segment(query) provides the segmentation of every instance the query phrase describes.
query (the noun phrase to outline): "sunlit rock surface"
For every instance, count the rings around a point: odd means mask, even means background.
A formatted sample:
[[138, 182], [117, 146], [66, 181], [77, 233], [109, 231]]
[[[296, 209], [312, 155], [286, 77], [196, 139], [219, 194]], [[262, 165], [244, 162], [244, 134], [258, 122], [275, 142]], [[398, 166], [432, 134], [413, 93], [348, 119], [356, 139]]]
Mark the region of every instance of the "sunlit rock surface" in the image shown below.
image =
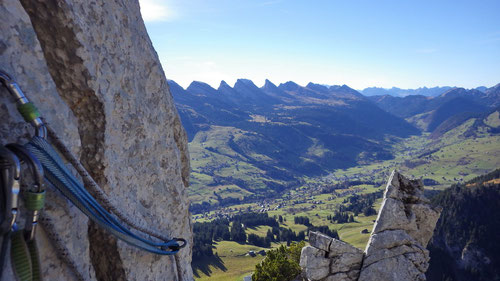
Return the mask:
[[425, 248], [432, 235], [441, 210], [432, 207], [423, 195], [423, 185], [421, 181], [408, 179], [394, 171], [389, 178], [382, 205], [368, 244], [364, 253], [360, 250], [346, 243], [319, 233], [310, 232], [310, 245], [303, 248], [301, 256], [302, 278], [312, 281], [355, 280], [365, 281], [372, 280], [403, 281], [424, 280], [429, 261], [429, 253]]
[[[109, 237], [56, 192], [49, 191], [47, 206], [44, 213], [69, 251], [70, 258], [77, 261], [79, 272], [88, 280], [192, 280], [191, 261], [192, 232], [186, 190], [188, 184], [189, 164], [186, 135], [182, 127], [156, 53], [153, 48], [144, 26], [137, 1], [106, 1], [95, 3], [84, 1], [57, 1], [5, 0], [0, 3], [0, 31], [0, 67], [14, 76], [30, 100], [38, 106], [41, 113], [80, 160], [117, 206], [138, 224], [158, 230], [170, 237], [184, 237], [190, 245], [182, 250], [176, 258], [149, 254]], [[33, 130], [17, 113], [12, 99], [3, 87], [0, 91], [1, 107], [0, 140], [2, 144], [10, 142], [26, 142]], [[42, 229], [39, 241], [43, 258], [42, 267], [46, 280], [74, 280], [72, 273], [56, 255]]]

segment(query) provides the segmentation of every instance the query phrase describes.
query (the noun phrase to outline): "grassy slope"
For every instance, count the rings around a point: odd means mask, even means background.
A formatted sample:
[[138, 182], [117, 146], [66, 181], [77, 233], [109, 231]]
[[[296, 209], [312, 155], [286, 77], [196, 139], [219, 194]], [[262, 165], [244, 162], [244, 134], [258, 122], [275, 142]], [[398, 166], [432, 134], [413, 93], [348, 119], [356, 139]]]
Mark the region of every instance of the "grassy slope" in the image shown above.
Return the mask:
[[[343, 224], [333, 224], [326, 220], [326, 216], [333, 214], [332, 209], [333, 205], [339, 204], [348, 196], [327, 200], [328, 194], [322, 194], [320, 195], [312, 196], [309, 201], [323, 200], [324, 204], [317, 205], [315, 209], [310, 209], [313, 204], [308, 202], [300, 204], [291, 208], [285, 208], [278, 210], [268, 212], [270, 216], [277, 216], [282, 215], [285, 220], [280, 226], [291, 229], [296, 232], [307, 230], [306, 226], [293, 223], [295, 216], [308, 216], [313, 225], [327, 225], [332, 229], [338, 230], [341, 239], [361, 249], [364, 249], [369, 238], [369, 234], [362, 234], [361, 231], [366, 228], [370, 233], [377, 215], [366, 217], [361, 214], [355, 218], [355, 222]], [[220, 263], [214, 262], [215, 259], [205, 260], [194, 263], [194, 268], [197, 275], [196, 280], [243, 280], [243, 277], [248, 275], [255, 269], [255, 265], [261, 261], [264, 257], [258, 255], [254, 257], [244, 255], [251, 250], [256, 252], [261, 250], [266, 249], [251, 245], [245, 245], [230, 241], [221, 241], [217, 243], [215, 251], [220, 258]], [[255, 228], [246, 230], [247, 234], [253, 233], [264, 237], [270, 227], [266, 226], [260, 226]], [[381, 187], [376, 188], [372, 186], [368, 186], [360, 193], [372, 192], [381, 188]], [[381, 201], [379, 198], [374, 207], [378, 209]], [[295, 212], [294, 209], [304, 208], [308, 210]], [[195, 269], [204, 267], [209, 269], [204, 271]], [[272, 249], [280, 245], [277, 243], [273, 243]], [[241, 206], [233, 206], [233, 208], [238, 208]]]
[[[498, 143], [500, 143], [500, 136], [492, 136], [479, 130], [477, 137], [464, 139], [463, 135], [472, 125], [475, 120], [470, 120], [457, 128], [446, 133], [439, 141], [428, 139], [428, 134], [412, 137], [396, 143], [392, 148], [395, 158], [391, 160], [374, 162], [367, 165], [362, 165], [343, 170], [341, 169], [332, 172], [329, 178], [334, 182], [352, 179], [370, 180], [382, 182], [386, 179], [391, 170], [396, 168], [407, 175], [432, 179], [442, 183], [435, 188], [444, 187], [461, 180], [465, 181], [500, 166]], [[230, 135], [237, 138], [246, 132], [234, 128], [213, 126], [210, 130], [198, 133], [195, 138], [190, 144], [190, 149], [192, 169], [189, 197], [194, 204], [204, 201], [216, 202], [217, 198], [213, 192], [215, 191], [221, 198], [234, 197], [240, 198], [266, 188], [266, 176], [264, 171], [245, 161], [245, 157], [232, 150], [227, 144]], [[239, 186], [222, 182], [214, 182], [214, 175], [221, 177], [233, 177], [247, 182], [247, 186]], [[425, 157], [417, 157], [428, 151], [434, 152]], [[489, 118], [487, 122], [492, 123], [498, 118]], [[213, 148], [217, 149], [217, 153], [207, 150]], [[319, 179], [309, 179], [314, 183]]]
[[[460, 180], [466, 181], [500, 167], [500, 136], [494, 136], [480, 130], [474, 138], [464, 138], [463, 134], [471, 127], [474, 120], [470, 120], [457, 128], [447, 133], [438, 141], [427, 139], [426, 135], [405, 139], [398, 143], [392, 148], [396, 156], [394, 160], [387, 160], [343, 170], [336, 170], [326, 177], [305, 179], [306, 183], [314, 185], [335, 183], [347, 180], [368, 180], [380, 182], [385, 182], [392, 169], [396, 168], [406, 175], [433, 179], [438, 181], [440, 185], [429, 188], [436, 189], [441, 189]], [[332, 198], [332, 194], [323, 194], [307, 196], [307, 192], [301, 194], [301, 188], [288, 192], [292, 195], [297, 194], [306, 201], [298, 204], [292, 204], [293, 200], [276, 200], [269, 207], [268, 215], [273, 216], [283, 216], [286, 220], [281, 226], [298, 232], [307, 229], [302, 225], [297, 225], [293, 223], [294, 216], [307, 216], [314, 225], [327, 225], [332, 229], [338, 230], [341, 239], [359, 248], [364, 249], [370, 234], [360, 234], [361, 230], [366, 229], [370, 232], [376, 216], [365, 217], [362, 215], [355, 217], [355, 223], [337, 224], [332, 224], [326, 220], [326, 215], [331, 215], [338, 205], [354, 190], [359, 193], [369, 193], [383, 189], [384, 185], [378, 186], [362, 185], [351, 187], [345, 190], [337, 190], [338, 193], [346, 192], [345, 196]], [[258, 250], [262, 248], [246, 245], [242, 245], [228, 241], [223, 241], [218, 243], [216, 251], [219, 255], [226, 270], [212, 266], [210, 276], [199, 272], [200, 276], [197, 280], [240, 280], [251, 272], [262, 257], [241, 256], [249, 250]], [[267, 231], [268, 227], [262, 226], [254, 229], [249, 229], [246, 233], [255, 233], [263, 237]], [[256, 204], [243, 204], [230, 207], [238, 209], [247, 209], [260, 210]], [[380, 198], [373, 207], [378, 210], [381, 202]], [[425, 156], [418, 158], [422, 153], [432, 152]], [[273, 210], [279, 203], [283, 206], [279, 209]], [[312, 203], [321, 200], [320, 204]]]
[[[215, 251], [220, 258], [222, 265], [214, 262], [214, 258], [207, 260], [205, 260], [195, 263], [193, 267], [195, 274], [195, 278], [200, 281], [207, 280], [227, 281], [242, 280], [244, 276], [251, 274], [255, 268], [255, 265], [261, 261], [264, 257], [260, 255], [253, 257], [246, 255], [249, 251], [253, 251], [257, 252], [266, 248], [263, 248], [251, 245], [245, 245], [230, 241], [221, 241], [217, 243]], [[203, 267], [210, 269], [204, 273], [201, 269], [196, 270]], [[274, 248], [279, 244], [275, 244]]]
[[[223, 198], [231, 197], [238, 198], [251, 194], [260, 189], [266, 189], [266, 181], [274, 181], [266, 177], [265, 172], [253, 165], [247, 162], [248, 160], [242, 155], [232, 150], [228, 144], [231, 137], [237, 139], [243, 135], [249, 133], [242, 130], [230, 127], [211, 126], [209, 130], [200, 132], [196, 136], [189, 144], [189, 148], [191, 159], [191, 188], [188, 190], [190, 199], [194, 203], [211, 200], [216, 202], [217, 198], [213, 193], [215, 191]], [[242, 187], [232, 184], [226, 184], [214, 181], [214, 176], [225, 177], [231, 177], [245, 181], [248, 187]], [[253, 154], [251, 156], [255, 159], [266, 160], [264, 155]]]
[[[216, 280], [224, 281], [243, 280], [243, 277], [249, 275], [254, 271], [255, 267], [264, 257], [259, 255], [253, 257], [246, 255], [250, 250], [257, 252], [263, 249], [267, 249], [251, 245], [245, 245], [230, 241], [221, 241], [217, 243], [215, 252], [217, 252], [221, 262], [217, 263], [214, 258], [209, 259], [196, 262], [193, 267], [196, 274], [196, 280]], [[356, 222], [342, 225], [330, 225], [331, 228], [339, 229], [341, 239], [359, 248], [364, 249], [369, 238], [369, 234], [361, 234], [360, 230], [367, 228], [370, 232], [376, 216], [367, 217], [361, 216], [356, 218]], [[282, 227], [289, 227], [296, 230], [305, 230], [304, 226], [291, 223], [287, 223]], [[260, 229], [260, 231], [250, 230], [246, 233], [255, 233], [264, 236], [267, 230]], [[280, 245], [277, 243], [273, 243], [272, 249]], [[200, 268], [209, 268], [204, 271]]]
[[[462, 134], [469, 129], [474, 120], [470, 120], [457, 128], [447, 133], [438, 141], [428, 140], [425, 135], [406, 139], [394, 146], [395, 159], [333, 172], [330, 177], [335, 179], [350, 178], [381, 181], [385, 180], [392, 169], [397, 169], [406, 175], [437, 180], [441, 184], [432, 188], [442, 188], [460, 181], [466, 181], [500, 167], [500, 136], [496, 136], [483, 132], [479, 132], [477, 137], [465, 139]], [[425, 152], [433, 152], [426, 156], [417, 158]]]

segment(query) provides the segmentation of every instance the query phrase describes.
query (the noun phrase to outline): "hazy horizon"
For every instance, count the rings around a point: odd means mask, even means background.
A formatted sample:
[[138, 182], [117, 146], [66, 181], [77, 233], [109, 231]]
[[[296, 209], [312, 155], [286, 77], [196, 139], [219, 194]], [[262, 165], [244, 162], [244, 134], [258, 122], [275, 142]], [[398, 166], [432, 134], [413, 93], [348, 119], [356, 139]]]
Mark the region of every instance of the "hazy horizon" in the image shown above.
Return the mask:
[[167, 77], [168, 80], [173, 81], [179, 85], [184, 89], [187, 89], [191, 83], [196, 82], [204, 83], [210, 85], [212, 88], [217, 89], [222, 81], [226, 82], [229, 86], [233, 88], [237, 80], [242, 79], [251, 80], [256, 86], [260, 88], [265, 85], [265, 80], [268, 80], [275, 85], [278, 86], [287, 82], [294, 82], [300, 86], [305, 87], [310, 83], [317, 84], [328, 87], [333, 86], [340, 86], [345, 85], [357, 91], [361, 91], [370, 88], [380, 88], [388, 90], [392, 88], [398, 88], [402, 90], [412, 90], [422, 88], [448, 87], [456, 88], [475, 89], [479, 87], [483, 87], [490, 88], [495, 86], [500, 83], [500, 81], [493, 85], [478, 85], [474, 87], [469, 88], [455, 85], [446, 85], [430, 86], [426, 86], [426, 85], [414, 88], [402, 88], [397, 86], [385, 87], [381, 87], [371, 86], [359, 89], [360, 88], [355, 88], [343, 83], [339, 84], [327, 84], [317, 83], [313, 81], [308, 82], [303, 84], [295, 82], [296, 81], [289, 80], [282, 82], [277, 83], [269, 79], [265, 79], [263, 83], [257, 83], [251, 79], [245, 78], [236, 78], [234, 83], [229, 83], [223, 79], [217, 83], [213, 84], [203, 81], [194, 80], [190, 82], [185, 85], [180, 84], [179, 82], [173, 79]]

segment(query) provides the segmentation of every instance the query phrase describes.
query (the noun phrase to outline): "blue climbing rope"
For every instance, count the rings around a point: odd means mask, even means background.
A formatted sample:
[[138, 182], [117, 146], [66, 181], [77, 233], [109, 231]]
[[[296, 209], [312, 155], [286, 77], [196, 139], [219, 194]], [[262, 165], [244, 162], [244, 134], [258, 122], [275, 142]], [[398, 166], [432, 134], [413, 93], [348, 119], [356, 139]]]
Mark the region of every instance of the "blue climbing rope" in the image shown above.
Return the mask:
[[[171, 255], [177, 253], [185, 244], [185, 240], [180, 238], [174, 238], [168, 241], [160, 243], [145, 239], [136, 235], [126, 228], [96, 201], [66, 167], [56, 152], [52, 147], [44, 138], [35, 136], [30, 142], [26, 144], [26, 148], [39, 159], [44, 169], [46, 179], [86, 215], [100, 226], [121, 240], [131, 245], [142, 249], [149, 252], [161, 255]], [[181, 246], [178, 242], [183, 242]]]
[[[17, 84], [7, 73], [0, 71], [0, 82], [6, 87], [16, 100], [19, 112], [27, 122], [31, 123], [36, 128], [35, 132], [36, 136], [26, 145], [26, 149], [38, 159], [43, 167], [45, 179], [58, 190], [78, 208], [93, 221], [119, 239], [129, 244], [149, 252], [161, 255], [172, 255], [178, 252], [182, 248], [186, 246], [186, 240], [181, 238], [176, 238], [168, 239], [153, 232], [136, 225], [129, 221], [118, 212], [111, 211], [125, 222], [140, 232], [155, 237], [161, 237], [162, 242], [157, 242], [140, 237], [135, 234], [125, 227], [109, 212], [99, 204], [85, 188], [83, 184], [69, 171], [53, 147], [46, 141], [47, 133], [47, 128], [43, 122], [35, 105], [28, 100]], [[79, 171], [80, 175], [85, 175], [90, 177], [83, 167], [79, 170], [78, 165], [74, 167]]]

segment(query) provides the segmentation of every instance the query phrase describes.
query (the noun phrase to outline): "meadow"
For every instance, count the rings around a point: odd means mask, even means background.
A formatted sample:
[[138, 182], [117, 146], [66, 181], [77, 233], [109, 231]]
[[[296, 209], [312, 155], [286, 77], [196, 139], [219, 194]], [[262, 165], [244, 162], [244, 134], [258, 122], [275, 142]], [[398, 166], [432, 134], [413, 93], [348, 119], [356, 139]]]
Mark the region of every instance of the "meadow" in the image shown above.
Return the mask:
[[[307, 230], [306, 226], [294, 223], [294, 216], [306, 216], [314, 226], [327, 225], [330, 229], [338, 231], [340, 239], [364, 250], [377, 215], [366, 216], [361, 213], [354, 217], [354, 222], [338, 224], [328, 220], [327, 216], [332, 215], [352, 194], [367, 194], [383, 190], [391, 171], [396, 169], [410, 178], [420, 178], [427, 183], [426, 190], [442, 190], [454, 183], [464, 182], [500, 167], [500, 136], [479, 130], [473, 137], [463, 137], [473, 124], [471, 120], [444, 134], [440, 139], [432, 139], [428, 133], [404, 139], [395, 140], [391, 150], [395, 158], [388, 160], [375, 162], [344, 169], [335, 170], [327, 175], [310, 178], [304, 177], [301, 185], [285, 192], [279, 197], [251, 203], [238, 204], [212, 211], [202, 215], [194, 215], [194, 221], [206, 221], [214, 217], [242, 211], [267, 212], [269, 216], [282, 217], [281, 227], [289, 228], [298, 233]], [[196, 275], [196, 280], [243, 280], [244, 276], [249, 275], [264, 257], [259, 255], [252, 257], [247, 255], [248, 251], [258, 252], [264, 248], [227, 241], [218, 241], [214, 249], [220, 261], [196, 261], [193, 265]], [[194, 202], [209, 197], [217, 201], [217, 197], [240, 196], [254, 192], [261, 188], [257, 179], [260, 172], [255, 167], [236, 161], [208, 157], [206, 150], [195, 148], [192, 153], [194, 170], [193, 179], [202, 180], [203, 175], [197, 172], [204, 164], [198, 160], [204, 155], [212, 161], [221, 161], [230, 166], [221, 168], [228, 173], [239, 170], [246, 171], [245, 177], [253, 178], [257, 184], [255, 190], [242, 190], [236, 186], [224, 186], [211, 187], [210, 191], [191, 190]], [[373, 184], [358, 184], [326, 193], [321, 191], [336, 184], [351, 181], [365, 181]], [[264, 237], [270, 227], [260, 226], [246, 231], [247, 235], [253, 233]], [[377, 210], [381, 205], [380, 197], [372, 206]], [[214, 146], [218, 143], [205, 142], [204, 145]], [[280, 245], [277, 243], [271, 243], [273, 248]], [[212, 195], [215, 189], [217, 196]]]

